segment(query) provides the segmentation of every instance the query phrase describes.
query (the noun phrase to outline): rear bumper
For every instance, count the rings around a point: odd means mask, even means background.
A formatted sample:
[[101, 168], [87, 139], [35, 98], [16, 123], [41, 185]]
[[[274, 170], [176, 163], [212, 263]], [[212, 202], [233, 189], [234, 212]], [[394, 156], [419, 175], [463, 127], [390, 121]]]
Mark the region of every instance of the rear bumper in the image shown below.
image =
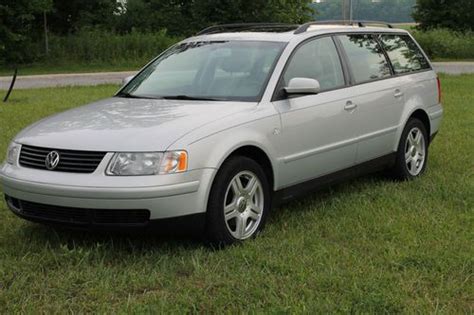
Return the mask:
[[444, 111], [441, 104], [436, 104], [438, 105], [433, 106], [428, 109], [428, 115], [429, 115], [431, 131], [430, 138], [431, 142], [434, 139], [438, 132], [441, 125], [442, 120], [444, 112]]

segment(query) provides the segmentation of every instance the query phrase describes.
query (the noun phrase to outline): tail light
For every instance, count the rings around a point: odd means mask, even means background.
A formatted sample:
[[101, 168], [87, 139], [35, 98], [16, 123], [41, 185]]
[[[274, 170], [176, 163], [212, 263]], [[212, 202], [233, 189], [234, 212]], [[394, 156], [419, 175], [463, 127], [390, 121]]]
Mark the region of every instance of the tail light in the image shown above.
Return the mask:
[[438, 97], [438, 103], [441, 103], [442, 99], [442, 95], [441, 84], [439, 77], [437, 77], [437, 81]]

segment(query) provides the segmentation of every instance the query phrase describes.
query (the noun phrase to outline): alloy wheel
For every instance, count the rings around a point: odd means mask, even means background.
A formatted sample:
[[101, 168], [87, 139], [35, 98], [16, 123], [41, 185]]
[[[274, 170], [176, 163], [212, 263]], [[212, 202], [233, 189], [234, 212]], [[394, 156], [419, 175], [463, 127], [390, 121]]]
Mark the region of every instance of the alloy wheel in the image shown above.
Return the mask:
[[243, 240], [252, 236], [258, 228], [262, 217], [264, 206], [264, 194], [261, 182], [255, 174], [249, 171], [242, 171], [235, 176], [230, 182], [227, 188], [224, 200], [224, 217], [227, 229], [234, 238], [239, 240]]
[[422, 132], [418, 127], [414, 127], [408, 134], [406, 141], [405, 148], [405, 160], [407, 169], [411, 176], [415, 176], [419, 175], [423, 169], [425, 163], [426, 153], [425, 141], [424, 136]]

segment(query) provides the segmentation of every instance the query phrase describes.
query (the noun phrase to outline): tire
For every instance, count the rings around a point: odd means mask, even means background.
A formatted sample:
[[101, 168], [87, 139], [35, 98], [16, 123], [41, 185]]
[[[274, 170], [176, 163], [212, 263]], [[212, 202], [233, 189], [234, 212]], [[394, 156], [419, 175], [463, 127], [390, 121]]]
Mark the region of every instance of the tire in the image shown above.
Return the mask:
[[219, 246], [223, 246], [241, 242], [255, 236], [263, 229], [271, 208], [271, 193], [269, 183], [264, 171], [258, 163], [249, 158], [241, 156], [236, 156], [226, 160], [218, 172], [211, 188], [207, 209], [206, 228], [206, 235], [211, 244]]
[[390, 173], [393, 178], [397, 180], [411, 180], [422, 175], [425, 171], [427, 166], [428, 158], [429, 141], [427, 131], [425, 125], [418, 118], [410, 118], [405, 127], [400, 139], [396, 157], [396, 161], [394, 166]]

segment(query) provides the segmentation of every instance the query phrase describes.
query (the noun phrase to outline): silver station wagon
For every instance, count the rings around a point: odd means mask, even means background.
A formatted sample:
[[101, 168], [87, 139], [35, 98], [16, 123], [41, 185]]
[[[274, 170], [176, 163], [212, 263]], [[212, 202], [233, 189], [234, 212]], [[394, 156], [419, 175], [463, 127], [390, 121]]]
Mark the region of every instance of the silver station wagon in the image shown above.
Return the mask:
[[20, 132], [10, 144], [5, 163], [1, 166], [0, 177], [8, 206], [17, 216], [37, 222], [90, 229], [127, 228], [142, 230], [195, 229], [215, 244], [229, 244], [249, 239], [260, 231], [275, 205], [340, 179], [368, 172], [384, 170], [394, 178], [405, 181], [419, 176], [426, 170], [429, 145], [438, 131], [443, 113], [439, 80], [426, 55], [408, 32], [385, 25], [366, 22], [314, 22], [301, 25], [267, 24], [246, 24], [213, 26], [173, 46], [153, 60], [123, 86], [114, 97], [70, 110], [39, 121]]

